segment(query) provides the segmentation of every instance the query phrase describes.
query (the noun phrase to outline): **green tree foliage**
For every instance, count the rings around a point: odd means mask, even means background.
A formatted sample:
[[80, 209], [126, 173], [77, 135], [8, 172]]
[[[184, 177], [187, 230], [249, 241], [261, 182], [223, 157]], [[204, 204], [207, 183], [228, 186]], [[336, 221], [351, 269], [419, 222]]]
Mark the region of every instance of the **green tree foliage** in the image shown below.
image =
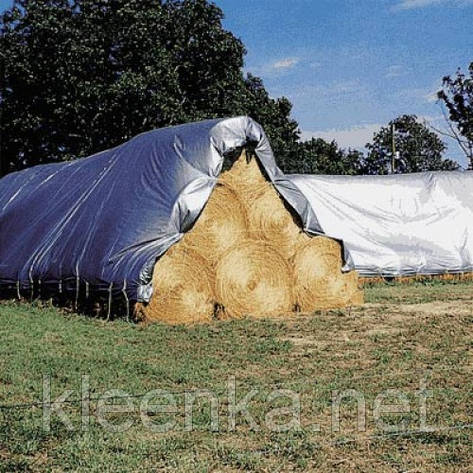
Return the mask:
[[438, 97], [446, 107], [448, 111], [448, 117], [450, 121], [450, 134], [458, 143], [468, 159], [470, 163], [470, 168], [473, 169], [473, 61], [469, 67], [469, 77], [463, 73], [459, 69], [454, 77], [447, 76], [443, 78], [443, 89], [438, 92]]
[[386, 127], [382, 127], [375, 135], [372, 143], [367, 144], [368, 153], [364, 161], [363, 174], [387, 174], [391, 172], [392, 147], [392, 125], [394, 125], [394, 136], [395, 148], [400, 159], [396, 159], [395, 173], [406, 173], [458, 169], [458, 164], [451, 160], [442, 158], [447, 147], [436, 133], [430, 130], [424, 125], [418, 122], [416, 115], [403, 115], [390, 122]]
[[261, 79], [249, 74], [245, 81], [245, 86], [247, 93], [242, 104], [235, 109], [241, 114], [247, 114], [263, 125], [265, 131], [269, 138], [277, 160], [279, 165], [283, 171], [287, 172], [294, 161], [294, 157], [299, 149], [299, 134], [298, 125], [296, 121], [290, 118], [292, 105], [288, 99], [284, 97], [275, 100], [270, 98], [268, 93], [265, 88]]
[[363, 155], [361, 152], [354, 150], [344, 150], [340, 149], [335, 141], [329, 143], [320, 138], [312, 138], [311, 140], [300, 143], [288, 164], [287, 172], [294, 173], [325, 174], [342, 175], [353, 175], [362, 173]]
[[[207, 0], [15, 0], [13, 7], [2, 15], [0, 21], [0, 165], [0, 175], [29, 166], [81, 157], [115, 146], [142, 132], [156, 128], [209, 118], [247, 114], [262, 124], [269, 137], [279, 165], [286, 172], [349, 174], [387, 172], [386, 154], [389, 131], [385, 130], [371, 146], [367, 162], [359, 151], [342, 151], [336, 145], [317, 138], [300, 144], [297, 122], [291, 118], [291, 103], [284, 97], [276, 99], [270, 97], [260, 78], [242, 73], [245, 48], [241, 41], [222, 27], [222, 11]], [[417, 124], [400, 123], [396, 134], [408, 171], [454, 167], [454, 163], [440, 159], [444, 145]], [[421, 146], [413, 145], [421, 139]]]
[[217, 6], [202, 0], [17, 0], [13, 8], [3, 14], [0, 26], [0, 56], [2, 67], [0, 91], [2, 173], [41, 163], [88, 155], [116, 145], [141, 132], [159, 127], [208, 118], [249, 114], [263, 125], [270, 138], [276, 153], [284, 163], [295, 147], [298, 138], [297, 123], [290, 118], [291, 104], [286, 98], [275, 100], [269, 97], [260, 79], [251, 76], [243, 77], [244, 44], [221, 26], [222, 12]]

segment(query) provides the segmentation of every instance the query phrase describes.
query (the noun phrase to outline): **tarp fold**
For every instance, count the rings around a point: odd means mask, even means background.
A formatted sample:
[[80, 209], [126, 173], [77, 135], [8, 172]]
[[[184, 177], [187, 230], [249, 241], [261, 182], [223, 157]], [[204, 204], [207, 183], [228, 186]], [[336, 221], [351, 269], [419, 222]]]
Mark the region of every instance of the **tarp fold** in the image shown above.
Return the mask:
[[26, 296], [40, 290], [66, 294], [73, 298], [80, 294], [95, 292], [106, 297], [148, 302], [152, 294], [151, 278], [156, 259], [175, 243], [190, 229], [204, 207], [220, 174], [226, 154], [252, 143], [257, 157], [279, 192], [300, 217], [307, 232], [316, 233], [323, 232], [311, 207], [297, 186], [278, 169], [268, 140], [261, 126], [250, 118], [242, 116], [228, 119], [218, 119], [160, 129], [144, 133], [117, 147], [89, 157], [72, 161], [38, 166], [8, 175], [0, 180], [0, 287]]

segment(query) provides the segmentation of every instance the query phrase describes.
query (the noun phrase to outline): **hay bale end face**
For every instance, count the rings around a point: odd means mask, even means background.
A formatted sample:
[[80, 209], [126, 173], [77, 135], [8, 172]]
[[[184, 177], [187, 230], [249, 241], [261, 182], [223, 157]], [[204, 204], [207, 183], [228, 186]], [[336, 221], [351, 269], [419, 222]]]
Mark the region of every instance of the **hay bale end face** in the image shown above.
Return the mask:
[[136, 313], [138, 318], [145, 321], [158, 321], [173, 324], [186, 324], [210, 322], [214, 316], [215, 306], [213, 287], [213, 281], [209, 273], [207, 261], [198, 253], [184, 246], [177, 244], [165, 253], [156, 263], [153, 275], [153, 287], [154, 293], [149, 304], [137, 304]]
[[290, 265], [273, 246], [264, 241], [249, 240], [244, 243], [232, 248], [223, 256], [216, 269], [216, 298], [223, 306], [227, 317], [238, 318], [249, 315], [259, 317], [290, 313], [294, 305], [292, 286], [292, 277]]
[[294, 254], [298, 246], [304, 241], [309, 238], [303, 231], [295, 216], [291, 212], [284, 203], [272, 184], [267, 183], [258, 196], [253, 199], [249, 207], [248, 215], [249, 221], [249, 228], [252, 238], [259, 239], [263, 239], [277, 247], [280, 252], [286, 259], [290, 259]]
[[245, 209], [241, 202], [237, 193], [228, 183], [222, 182], [218, 182], [201, 214], [192, 229], [186, 233], [178, 245], [187, 247], [198, 253], [206, 259], [207, 263], [210, 267], [214, 267], [225, 252], [240, 241], [246, 239], [247, 235], [247, 218]]
[[326, 237], [318, 236], [310, 239], [297, 250], [293, 259], [294, 289], [297, 305], [303, 313], [315, 310], [345, 307], [351, 305], [358, 305], [361, 299], [359, 294], [357, 273], [353, 271], [345, 274], [341, 273], [342, 261], [341, 245], [337, 241]]
[[219, 178], [219, 182], [230, 185], [238, 194], [243, 205], [248, 206], [264, 189], [268, 183], [256, 158], [243, 150], [242, 154], [233, 164], [230, 170], [223, 172]]

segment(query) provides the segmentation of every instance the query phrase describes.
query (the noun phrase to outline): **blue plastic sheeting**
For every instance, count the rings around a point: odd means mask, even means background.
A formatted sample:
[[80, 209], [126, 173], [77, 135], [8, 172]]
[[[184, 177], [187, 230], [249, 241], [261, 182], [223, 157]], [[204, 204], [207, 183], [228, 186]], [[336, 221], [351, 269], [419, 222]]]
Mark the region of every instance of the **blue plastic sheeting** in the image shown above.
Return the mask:
[[297, 187], [277, 168], [271, 148], [261, 126], [248, 117], [211, 120], [151, 131], [140, 135], [117, 147], [86, 158], [70, 162], [38, 166], [8, 175], [0, 180], [0, 289], [14, 290], [23, 295], [45, 292], [62, 293], [74, 297], [91, 291], [99, 295], [135, 301], [148, 302], [152, 294], [151, 278], [156, 259], [175, 243], [190, 229], [204, 207], [215, 185], [226, 154], [250, 143], [255, 144], [255, 153], [277, 190], [300, 217], [307, 233], [323, 233], [310, 205]]

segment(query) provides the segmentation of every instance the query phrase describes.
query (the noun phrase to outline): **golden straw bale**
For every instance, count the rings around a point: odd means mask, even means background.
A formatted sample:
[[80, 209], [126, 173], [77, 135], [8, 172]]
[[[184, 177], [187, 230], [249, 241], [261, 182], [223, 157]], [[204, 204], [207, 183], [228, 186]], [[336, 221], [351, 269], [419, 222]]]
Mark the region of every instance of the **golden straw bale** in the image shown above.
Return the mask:
[[455, 274], [447, 273], [445, 275], [444, 273], [442, 280], [447, 281], [454, 281], [458, 278], [457, 277]]
[[407, 284], [405, 285], [412, 284], [416, 281], [416, 278], [412, 276], [404, 276], [396, 278], [396, 281], [401, 284]]
[[183, 246], [199, 252], [207, 261], [209, 266], [214, 267], [219, 260], [222, 254], [241, 240], [246, 238], [247, 232], [247, 220], [245, 210], [236, 193], [232, 187], [225, 183], [218, 182], [213, 191], [204, 209], [198, 218], [193, 228], [188, 232], [184, 236], [179, 244]]
[[284, 313], [288, 314], [292, 310], [294, 303], [293, 299], [291, 267], [273, 246], [263, 241], [249, 240], [231, 249], [223, 256], [216, 269], [216, 276], [215, 289], [218, 302], [223, 305], [226, 317], [237, 318], [249, 315], [257, 317], [273, 316]]
[[352, 297], [358, 304], [360, 300], [358, 285], [358, 276], [356, 272], [341, 273], [342, 261], [342, 254], [341, 245], [335, 240], [325, 237], [318, 236], [312, 238], [297, 250], [293, 259], [294, 279], [294, 291], [297, 304], [302, 311], [307, 312], [318, 309], [341, 308], [349, 305]]
[[350, 299], [348, 305], [353, 306], [362, 306], [364, 303], [364, 291], [361, 289], [357, 289]]
[[359, 290], [352, 276], [353, 272], [349, 273], [329, 276], [324, 278], [312, 278], [302, 291], [296, 282], [296, 296], [298, 305], [303, 312], [309, 312], [315, 310], [325, 310], [329, 309], [342, 308], [355, 305], [363, 305], [363, 291]]
[[296, 248], [309, 238], [303, 231], [300, 225], [277, 192], [273, 184], [265, 178], [264, 174], [256, 158], [252, 156], [248, 160], [245, 150], [234, 163], [230, 170], [221, 174], [220, 181], [229, 185], [235, 190], [246, 209], [249, 225], [250, 237], [254, 239], [264, 239], [273, 243], [286, 258], [290, 258], [294, 253]]
[[379, 276], [373, 277], [368, 277], [364, 276], [359, 278], [359, 282], [362, 287], [368, 287], [379, 284], [384, 284], [387, 282], [386, 281], [383, 277]]
[[317, 278], [325, 277], [340, 274], [341, 268], [343, 262], [342, 257], [342, 249], [340, 243], [334, 239], [323, 236], [308, 237], [310, 238], [298, 248], [293, 259], [296, 272], [310, 273]]
[[462, 281], [473, 281], [473, 273], [469, 272], [470, 273], [460, 273], [458, 276], [459, 280]]
[[355, 270], [349, 271], [351, 272], [341, 274], [344, 279], [345, 277], [346, 285], [346, 290], [349, 296], [346, 306], [359, 306], [364, 304], [364, 292], [362, 288], [362, 284], [360, 281], [359, 274]]
[[152, 281], [154, 292], [149, 305], [137, 304], [137, 317], [146, 321], [159, 321], [171, 324], [184, 324], [208, 322], [212, 320], [215, 308], [215, 300], [213, 290], [213, 282], [205, 259], [197, 253], [177, 243], [157, 261], [154, 269]]
[[251, 200], [258, 196], [267, 183], [267, 181], [257, 160], [253, 155], [248, 158], [247, 152], [243, 151], [239, 158], [234, 162], [231, 169], [220, 174], [219, 182], [226, 184], [234, 189], [245, 206], [247, 206]]
[[359, 278], [363, 285], [369, 285], [384, 284], [394, 282], [398, 284], [406, 284], [423, 283], [433, 281], [445, 281], [449, 282], [462, 281], [469, 281], [473, 280], [473, 273], [445, 273], [443, 274], [431, 275], [419, 274], [408, 276], [384, 277], [369, 277]]
[[249, 207], [248, 212], [249, 229], [252, 238], [259, 239], [264, 239], [274, 244], [285, 258], [288, 259], [292, 257], [299, 246], [310, 239], [304, 232], [271, 183], [267, 183], [262, 191], [257, 197], [253, 199]]

